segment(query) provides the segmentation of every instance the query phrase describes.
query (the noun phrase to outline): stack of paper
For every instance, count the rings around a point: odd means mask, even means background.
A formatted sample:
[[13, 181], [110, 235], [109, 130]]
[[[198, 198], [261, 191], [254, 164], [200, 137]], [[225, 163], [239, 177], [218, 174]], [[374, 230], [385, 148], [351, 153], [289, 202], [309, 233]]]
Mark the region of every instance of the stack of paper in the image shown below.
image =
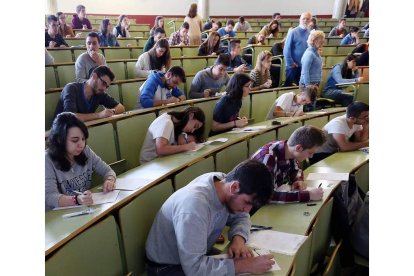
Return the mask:
[[[91, 205], [96, 205], [106, 203], [110, 203], [115, 201], [120, 191], [118, 190], [113, 190], [113, 191], [106, 193], [102, 192], [96, 193], [92, 193], [93, 204]], [[55, 210], [68, 209], [73, 208], [84, 207], [84, 205], [74, 205], [76, 206], [61, 207], [57, 207], [52, 210]]]
[[271, 230], [263, 230], [261, 231], [253, 232], [250, 237], [247, 243], [249, 247], [259, 248], [287, 255], [294, 255], [306, 239], [307, 237], [305, 236], [287, 233]]

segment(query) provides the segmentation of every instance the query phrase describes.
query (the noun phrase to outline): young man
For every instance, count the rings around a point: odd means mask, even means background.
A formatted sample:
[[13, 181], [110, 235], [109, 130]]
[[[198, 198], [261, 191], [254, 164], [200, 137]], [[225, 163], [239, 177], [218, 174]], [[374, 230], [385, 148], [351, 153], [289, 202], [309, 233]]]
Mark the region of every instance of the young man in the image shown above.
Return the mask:
[[278, 97], [270, 109], [267, 115], [266, 120], [273, 119], [277, 117], [289, 117], [300, 116], [304, 115], [303, 106], [312, 102], [316, 100], [316, 94], [318, 90], [318, 87], [313, 85], [309, 85], [301, 88], [301, 92], [297, 94], [294, 92], [289, 92], [285, 93]]
[[345, 37], [348, 33], [347, 29], [346, 28], [346, 19], [344, 18], [342, 18], [339, 23], [338, 26], [334, 27], [330, 32], [328, 36], [328, 38], [341, 38]]
[[355, 45], [359, 44], [359, 35], [358, 37], [359, 28], [354, 26], [350, 28], [350, 33], [348, 34], [341, 40], [340, 45]]
[[189, 29], [189, 24], [188, 22], [184, 22], [181, 27], [180, 30], [173, 33], [171, 33], [169, 40], [169, 46], [180, 46], [189, 45], [189, 37], [188, 33]]
[[245, 21], [244, 17], [240, 15], [239, 20], [235, 25], [234, 28], [234, 32], [241, 31], [252, 31], [252, 27], [250, 26], [249, 22]]
[[51, 47], [49, 48], [58, 47], [67, 47], [69, 46], [65, 41], [63, 37], [58, 33], [58, 26], [59, 26], [57, 17], [53, 15], [49, 15], [51, 16], [48, 16], [48, 29], [45, 33], [45, 47]]
[[[265, 166], [259, 162], [251, 160], [246, 160], [235, 167], [228, 175], [218, 172], [207, 173], [200, 176], [183, 188], [177, 191], [163, 204], [154, 221], [146, 242], [146, 251], [148, 267], [148, 275], [233, 275], [243, 273], [250, 273], [259, 274], [269, 270], [274, 262], [271, 255], [253, 256], [252, 252], [245, 244], [249, 237], [251, 222], [248, 214], [253, 206], [258, 207], [265, 204], [269, 199], [272, 193], [272, 186], [271, 175]], [[230, 259], [218, 259], [207, 256], [226, 224], [230, 227], [228, 237], [231, 242], [229, 249]]]
[[326, 124], [323, 129], [328, 135], [328, 141], [321, 147], [310, 161], [313, 164], [325, 158], [338, 151], [350, 151], [369, 146], [369, 107], [367, 104], [360, 102], [352, 102], [347, 108], [346, 114], [335, 118]]
[[159, 39], [167, 37], [164, 29], [159, 27], [157, 28], [156, 28], [154, 32], [154, 36], [152, 36], [149, 38], [144, 46], [143, 52], [146, 52], [150, 50], [155, 44]]
[[235, 33], [234, 33], [233, 29], [235, 25], [234, 21], [232, 20], [228, 20], [226, 26], [219, 29], [218, 32], [223, 40], [223, 38], [231, 37], [235, 37]]
[[[123, 105], [119, 103], [105, 92], [115, 77], [111, 70], [105, 66], [99, 66], [93, 70], [91, 76], [86, 82], [80, 83], [70, 83], [65, 86], [61, 93], [60, 98], [55, 111], [55, 117], [62, 112], [73, 112], [80, 120], [85, 121], [96, 119], [109, 117], [115, 114], [123, 113], [125, 109]], [[94, 113], [99, 105], [103, 105], [105, 109], [98, 113]]]
[[184, 93], [178, 87], [182, 82], [185, 83], [186, 79], [184, 70], [178, 66], [173, 66], [165, 73], [154, 71], [149, 75], [147, 80], [144, 82], [140, 88], [140, 94], [137, 99], [134, 109], [146, 108], [163, 105], [163, 104], [174, 103], [186, 100]]
[[83, 82], [89, 79], [92, 70], [97, 67], [103, 65], [107, 66], [105, 57], [99, 52], [100, 44], [99, 35], [94, 32], [89, 32], [86, 38], [86, 47], [87, 51], [79, 56], [76, 60], [75, 65], [76, 82]]
[[305, 12], [301, 14], [299, 26], [288, 32], [284, 48], [283, 53], [285, 57], [286, 69], [286, 78], [284, 86], [291, 86], [294, 84], [298, 85], [300, 77], [301, 71], [301, 59], [304, 53], [308, 46], [307, 44], [307, 40], [310, 32], [308, 28], [310, 21], [312, 16], [310, 12]]
[[224, 54], [220, 54], [216, 59], [214, 65], [210, 67], [200, 71], [196, 74], [192, 82], [189, 94], [190, 99], [199, 98], [214, 96], [216, 92], [220, 92], [220, 91], [223, 86], [226, 86], [229, 80], [229, 77], [226, 71], [229, 65], [230, 61], [228, 56]]
[[226, 55], [228, 55], [230, 60], [230, 64], [227, 68], [228, 71], [234, 71], [237, 73], [244, 72], [244, 70], [251, 70], [251, 68], [249, 64], [242, 58], [241, 54], [242, 52], [241, 43], [240, 39], [234, 39], [230, 41], [230, 52]]
[[76, 15], [74, 15], [72, 19], [71, 24], [72, 29], [82, 29], [87, 30], [85, 29], [92, 30], [92, 26], [90, 22], [86, 17], [86, 13], [85, 6], [81, 5], [78, 5], [76, 8]]
[[322, 130], [312, 126], [302, 126], [293, 132], [287, 141], [274, 141], [263, 146], [252, 155], [251, 159], [259, 161], [266, 165], [272, 175], [274, 188], [272, 201], [285, 202], [306, 202], [310, 200], [320, 200], [323, 196], [323, 189], [321, 188], [306, 190], [307, 185], [304, 181], [304, 175], [299, 163], [312, 156], [316, 151], [326, 140], [326, 136]]

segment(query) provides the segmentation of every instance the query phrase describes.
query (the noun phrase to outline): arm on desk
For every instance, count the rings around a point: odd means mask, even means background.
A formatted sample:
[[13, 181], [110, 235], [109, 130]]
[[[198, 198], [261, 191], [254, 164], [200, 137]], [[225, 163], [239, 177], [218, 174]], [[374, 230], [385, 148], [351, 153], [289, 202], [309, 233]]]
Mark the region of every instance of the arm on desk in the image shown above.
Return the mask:
[[363, 147], [367, 147], [369, 144], [368, 140], [364, 141], [351, 142], [347, 140], [344, 134], [342, 134], [334, 133], [333, 136], [339, 148], [339, 151], [351, 151], [356, 150]]
[[188, 144], [178, 145], [171, 145], [167, 139], [162, 137], [158, 137], [160, 138], [156, 138], [156, 149], [157, 155], [162, 156], [170, 155], [173, 154], [186, 151], [195, 149], [195, 142], [189, 142]]

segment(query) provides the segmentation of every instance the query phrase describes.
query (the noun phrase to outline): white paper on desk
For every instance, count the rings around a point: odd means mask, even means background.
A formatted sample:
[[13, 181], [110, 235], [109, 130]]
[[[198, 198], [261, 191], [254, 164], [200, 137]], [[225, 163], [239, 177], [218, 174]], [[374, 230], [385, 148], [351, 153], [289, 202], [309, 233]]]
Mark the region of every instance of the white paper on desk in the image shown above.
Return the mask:
[[[255, 257], [259, 256], [258, 251], [260, 254], [260, 255], [264, 255], [271, 254], [271, 252], [267, 250], [261, 249], [255, 249], [254, 251], [253, 249], [253, 254]], [[210, 257], [221, 260], [228, 259], [230, 258], [228, 254], [224, 253], [226, 254], [222, 254], [209, 256]], [[273, 267], [268, 271], [277, 271], [281, 270], [280, 266], [279, 266], [274, 258], [272, 259], [275, 263], [271, 266]], [[239, 275], [251, 275], [248, 273], [243, 273], [241, 274], [236, 274]]]
[[[113, 191], [106, 193], [100, 192], [96, 193], [92, 193], [93, 204], [91, 205], [96, 205], [106, 203], [114, 202], [116, 199], [120, 191], [118, 190], [113, 190]], [[73, 206], [61, 207], [57, 207], [52, 210], [55, 210], [69, 209], [74, 208], [85, 207], [85, 205], [75, 205]]]
[[128, 190], [133, 191], [152, 182], [154, 180], [148, 179], [131, 177], [127, 177], [125, 178], [117, 178], [116, 181], [115, 190]]
[[271, 230], [263, 230], [255, 232], [251, 234], [247, 244], [250, 247], [265, 249], [275, 252], [287, 255], [294, 255], [306, 239], [307, 237], [305, 236], [287, 233]]
[[348, 180], [349, 178], [349, 173], [309, 173], [306, 180], [322, 180], [337, 181]]
[[223, 143], [228, 141], [228, 138], [216, 138], [218, 139], [211, 140], [204, 142], [204, 145], [208, 145], [214, 143]]
[[307, 112], [304, 114], [309, 115], [323, 115], [327, 113], [326, 111], [310, 111], [312, 112]]
[[267, 129], [267, 126], [265, 125], [260, 125], [258, 126], [254, 126], [242, 128], [234, 128], [230, 131], [226, 133], [239, 133], [254, 132], [262, 130]]
[[199, 150], [205, 146], [203, 143], [198, 143], [197, 145], [196, 143], [195, 149], [187, 151], [190, 152], [194, 152]]

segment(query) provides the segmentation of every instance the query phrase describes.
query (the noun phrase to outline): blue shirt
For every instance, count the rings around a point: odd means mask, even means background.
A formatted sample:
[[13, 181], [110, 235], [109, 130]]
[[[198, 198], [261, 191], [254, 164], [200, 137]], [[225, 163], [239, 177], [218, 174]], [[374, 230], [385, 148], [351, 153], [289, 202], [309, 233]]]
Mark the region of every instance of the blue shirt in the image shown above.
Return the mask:
[[307, 44], [307, 40], [310, 33], [309, 29], [303, 29], [299, 26], [288, 32], [283, 53], [285, 57], [286, 64], [286, 68], [291, 68], [289, 67], [294, 63], [301, 67], [301, 59], [308, 46]]
[[111, 46], [109, 47], [116, 46], [120, 46], [116, 38], [113, 34], [109, 33], [108, 32], [108, 36], [104, 36], [101, 32], [99, 34], [98, 32], [100, 42], [100, 46], [102, 47], [106, 47]]
[[347, 35], [341, 40], [340, 45], [349, 45], [355, 43], [356, 41], [355, 39], [351, 37], [351, 33]]
[[229, 35], [229, 37], [235, 37], [235, 35], [234, 31], [227, 32], [225, 31], [225, 27], [223, 27], [219, 29], [218, 32], [220, 35], [222, 37], [226, 35]]
[[308, 47], [302, 57], [301, 62], [302, 63], [301, 74], [299, 83], [307, 85], [312, 84], [320, 83], [322, 76], [322, 60], [317, 49], [317, 48], [312, 47]]
[[359, 73], [358, 75], [358, 70], [355, 70], [353, 76], [352, 74], [353, 79], [344, 79], [342, 76], [341, 72], [342, 68], [342, 64], [336, 64], [332, 69], [329, 75], [326, 83], [324, 88], [324, 92], [330, 90], [334, 90], [339, 88], [335, 86], [337, 85], [335, 84], [351, 82], [355, 82], [358, 81]]

